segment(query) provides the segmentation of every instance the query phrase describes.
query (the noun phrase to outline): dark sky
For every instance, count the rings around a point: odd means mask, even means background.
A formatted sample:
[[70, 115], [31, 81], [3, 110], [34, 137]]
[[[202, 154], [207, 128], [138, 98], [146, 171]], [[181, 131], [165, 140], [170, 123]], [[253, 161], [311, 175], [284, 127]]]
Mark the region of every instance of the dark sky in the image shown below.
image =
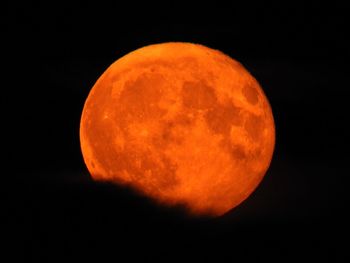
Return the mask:
[[[252, 261], [261, 260], [284, 262], [307, 261], [344, 262], [346, 244], [342, 241], [348, 227], [346, 216], [347, 205], [345, 189], [348, 132], [346, 110], [348, 106], [349, 46], [346, 23], [349, 10], [332, 2], [324, 6], [317, 1], [310, 1], [306, 4], [269, 4], [264, 1], [258, 4], [252, 2], [221, 5], [215, 1], [196, 5], [186, 2], [143, 3], [109, 4], [97, 1], [93, 4], [87, 1], [66, 4], [48, 1], [36, 4], [14, 1], [6, 4], [2, 15], [5, 27], [1, 36], [5, 82], [1, 85], [2, 129], [5, 133], [2, 142], [5, 168], [2, 173], [2, 190], [5, 194], [4, 216], [11, 256], [47, 262], [57, 259], [96, 259], [154, 261], [169, 262], [190, 259], [197, 262], [209, 259], [216, 262], [238, 260]], [[258, 189], [239, 207], [221, 218], [213, 220], [187, 218], [180, 208], [174, 210], [161, 208], [128, 190], [111, 185], [92, 183], [84, 164], [79, 146], [79, 123], [84, 101], [96, 80], [110, 64], [123, 55], [144, 45], [169, 41], [180, 41], [200, 43], [222, 51], [241, 62], [260, 82], [272, 106], [276, 124], [276, 148], [270, 169]]]

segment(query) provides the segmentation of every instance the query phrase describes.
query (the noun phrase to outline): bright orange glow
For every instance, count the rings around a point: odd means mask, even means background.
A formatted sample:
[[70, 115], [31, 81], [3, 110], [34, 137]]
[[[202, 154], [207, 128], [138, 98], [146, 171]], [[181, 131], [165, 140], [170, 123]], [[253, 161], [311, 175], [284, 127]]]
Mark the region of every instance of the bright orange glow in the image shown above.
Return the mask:
[[106, 180], [121, 185], [128, 185], [140, 192], [165, 205], [184, 204], [191, 214], [219, 216], [227, 212], [247, 198], [255, 189], [267, 171], [272, 157], [275, 141], [274, 121], [270, 105], [259, 84], [241, 64], [220, 52], [201, 45], [186, 43], [166, 43], [143, 47], [124, 56], [111, 65], [102, 75], [92, 89], [85, 103], [81, 119], [80, 134], [82, 153], [89, 172], [95, 180]]

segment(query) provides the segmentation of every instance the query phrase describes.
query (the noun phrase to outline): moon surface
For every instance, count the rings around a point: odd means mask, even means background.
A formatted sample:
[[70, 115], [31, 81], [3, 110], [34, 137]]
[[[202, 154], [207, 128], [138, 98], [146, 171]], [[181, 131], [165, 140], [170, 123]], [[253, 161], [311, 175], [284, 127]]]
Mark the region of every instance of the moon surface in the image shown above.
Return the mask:
[[271, 162], [275, 141], [275, 126], [270, 104], [256, 79], [238, 62], [219, 51], [198, 44], [174, 42], [151, 45], [136, 50], [115, 61], [101, 76], [91, 90], [85, 103], [81, 119], [80, 130], [81, 147], [85, 163], [93, 179], [112, 182], [119, 185], [125, 185], [166, 206], [183, 205], [189, 214], [219, 216], [224, 214], [241, 203], [253, 192], [264, 176]]

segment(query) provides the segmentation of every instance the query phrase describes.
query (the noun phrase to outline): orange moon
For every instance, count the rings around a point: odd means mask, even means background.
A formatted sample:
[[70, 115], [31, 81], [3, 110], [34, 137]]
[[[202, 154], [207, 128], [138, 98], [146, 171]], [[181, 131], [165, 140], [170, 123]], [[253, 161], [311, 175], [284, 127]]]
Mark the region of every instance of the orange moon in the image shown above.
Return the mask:
[[127, 186], [165, 206], [183, 205], [189, 214], [196, 215], [220, 216], [237, 206], [249, 196], [262, 180], [271, 162], [275, 143], [275, 127], [271, 107], [259, 83], [240, 63], [219, 51], [197, 44], [176, 42], [150, 45], [136, 50], [115, 61], [100, 77], [91, 90], [85, 103], [80, 124], [80, 141], [84, 160], [93, 179]]

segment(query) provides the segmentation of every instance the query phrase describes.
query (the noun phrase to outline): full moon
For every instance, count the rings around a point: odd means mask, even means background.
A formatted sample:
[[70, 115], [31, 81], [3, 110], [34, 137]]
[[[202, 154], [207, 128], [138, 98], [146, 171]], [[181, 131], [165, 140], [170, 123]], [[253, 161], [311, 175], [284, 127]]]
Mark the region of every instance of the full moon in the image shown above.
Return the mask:
[[80, 139], [82, 152], [85, 163], [93, 179], [130, 187], [141, 194], [165, 206], [183, 206], [190, 215], [199, 216], [203, 215], [216, 216], [222, 215], [238, 205], [250, 195], [262, 180], [270, 164], [275, 144], [275, 127], [271, 107], [259, 83], [240, 63], [219, 51], [198, 44], [174, 42], [150, 45], [136, 50], [115, 61], [100, 77], [92, 88], [84, 105], [80, 126]]

